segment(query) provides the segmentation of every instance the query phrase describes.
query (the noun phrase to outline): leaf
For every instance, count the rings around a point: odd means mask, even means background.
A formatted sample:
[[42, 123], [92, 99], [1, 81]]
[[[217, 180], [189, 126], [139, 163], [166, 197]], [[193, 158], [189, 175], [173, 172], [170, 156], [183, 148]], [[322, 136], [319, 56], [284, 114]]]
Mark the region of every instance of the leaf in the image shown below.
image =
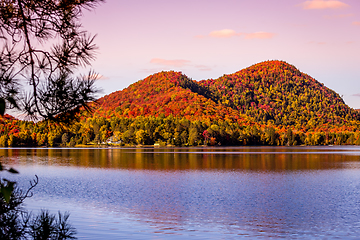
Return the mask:
[[3, 116], [5, 112], [5, 106], [6, 108], [5, 102], [6, 101], [2, 98], [0, 98], [0, 115]]
[[7, 171], [14, 174], [17, 174], [20, 173], [16, 170], [12, 168], [11, 168]]

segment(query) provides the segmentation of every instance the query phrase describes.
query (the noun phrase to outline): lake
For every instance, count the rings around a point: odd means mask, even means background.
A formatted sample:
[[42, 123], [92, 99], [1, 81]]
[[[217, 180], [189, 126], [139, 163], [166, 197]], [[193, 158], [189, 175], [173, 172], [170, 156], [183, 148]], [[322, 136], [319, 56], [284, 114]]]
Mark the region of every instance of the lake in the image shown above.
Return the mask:
[[19, 175], [1, 174], [17, 181], [24, 189], [35, 174], [39, 177], [39, 184], [34, 190], [34, 196], [26, 200], [26, 208], [36, 213], [41, 209], [49, 209], [52, 213], [70, 211], [70, 221], [77, 230], [79, 239], [237, 239], [241, 238], [276, 239], [280, 238], [303, 239], [331, 239], [335, 238], [348, 239], [358, 239], [360, 235], [360, 147], [351, 146], [327, 147], [262, 147], [170, 148], [55, 148], [51, 149], [39, 148], [32, 149], [10, 148], [0, 149], [3, 163], [20, 171]]

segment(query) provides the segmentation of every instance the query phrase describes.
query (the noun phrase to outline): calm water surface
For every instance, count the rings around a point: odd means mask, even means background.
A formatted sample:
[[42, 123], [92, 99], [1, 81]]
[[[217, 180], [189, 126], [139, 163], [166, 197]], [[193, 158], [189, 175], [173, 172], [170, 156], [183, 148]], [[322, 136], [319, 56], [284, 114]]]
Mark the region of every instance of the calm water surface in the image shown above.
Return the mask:
[[135, 148], [121, 149], [0, 149], [0, 154], [4, 163], [17, 169], [21, 174], [17, 176], [5, 175], [9, 178], [16, 179], [22, 187], [26, 187], [36, 173], [41, 181], [34, 190], [34, 196], [26, 201], [26, 208], [36, 212], [43, 208], [48, 209], [55, 213], [59, 210], [71, 212], [70, 220], [77, 230], [79, 239], [224, 239], [253, 238], [267, 239], [272, 238], [311, 239], [359, 239], [360, 232], [360, 147], [253, 147], [249, 148], [161, 148], [139, 149]]

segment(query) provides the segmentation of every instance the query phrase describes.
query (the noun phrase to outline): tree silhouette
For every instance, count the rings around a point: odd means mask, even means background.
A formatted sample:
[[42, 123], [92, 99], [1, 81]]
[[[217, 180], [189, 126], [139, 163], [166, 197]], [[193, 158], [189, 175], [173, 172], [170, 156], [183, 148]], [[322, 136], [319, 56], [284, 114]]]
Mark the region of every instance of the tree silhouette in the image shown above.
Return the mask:
[[[31, 117], [40, 117], [53, 120], [55, 116], [65, 112], [83, 107], [87, 108], [87, 103], [94, 100], [97, 90], [93, 85], [98, 76], [91, 70], [87, 75], [75, 76], [81, 70], [78, 68], [89, 66], [94, 57], [96, 46], [94, 42], [94, 37], [83, 30], [79, 20], [84, 9], [91, 9], [104, 0], [1, 0], [0, 5], [0, 40], [1, 44], [0, 55], [0, 109], [9, 108], [18, 108]], [[22, 86], [20, 82], [27, 82], [29, 90], [25, 92], [19, 92]]]
[[[98, 76], [92, 70], [86, 75], [75, 77], [81, 67], [89, 66], [94, 57], [96, 46], [94, 42], [94, 37], [82, 29], [79, 19], [84, 9], [91, 9], [104, 0], [0, 0], [0, 115], [4, 114], [6, 108], [16, 108], [24, 112], [29, 116], [35, 118], [54, 119], [57, 115], [71, 111], [65, 117], [72, 117], [74, 112], [78, 111], [81, 106], [88, 110], [88, 102], [94, 101], [97, 90], [93, 85]], [[31, 190], [38, 182], [37, 178], [25, 194], [16, 188], [16, 183], [0, 177], [0, 233], [1, 239], [74, 239], [75, 230], [67, 223], [69, 215], [58, 213], [58, 218], [54, 215], [44, 212], [34, 218], [21, 208], [24, 199], [28, 197]], [[4, 169], [0, 161], [0, 171], [7, 171], [11, 173], [17, 173], [16, 169]], [[20, 92], [24, 80], [31, 90]]]

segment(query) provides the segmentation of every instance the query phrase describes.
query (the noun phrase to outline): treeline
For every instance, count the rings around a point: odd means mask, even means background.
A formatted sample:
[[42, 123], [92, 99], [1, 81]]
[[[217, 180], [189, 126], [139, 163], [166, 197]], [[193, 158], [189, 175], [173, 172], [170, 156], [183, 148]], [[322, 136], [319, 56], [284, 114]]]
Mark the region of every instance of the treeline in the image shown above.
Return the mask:
[[216, 146], [220, 145], [231, 146], [258, 145], [285, 146], [300, 145], [360, 145], [360, 131], [354, 131], [303, 132], [289, 128], [277, 128], [272, 126], [242, 125], [236, 122], [226, 121], [212, 121], [208, 120], [202, 121], [196, 120], [192, 121], [185, 118], [170, 116], [165, 117], [162, 113], [159, 117], [140, 117], [133, 118], [117, 117], [107, 118], [96, 116], [68, 125], [62, 125], [54, 122], [46, 121], [35, 123], [26, 121], [12, 120], [3, 120], [0, 125], [0, 146], [5, 147], [23, 146], [24, 147], [37, 146], [60, 147], [72, 147], [80, 145], [95, 145], [108, 144], [121, 146], [142, 145], [151, 145], [158, 144], [162, 146], [170, 145], [175, 146], [199, 146], [203, 145]]

